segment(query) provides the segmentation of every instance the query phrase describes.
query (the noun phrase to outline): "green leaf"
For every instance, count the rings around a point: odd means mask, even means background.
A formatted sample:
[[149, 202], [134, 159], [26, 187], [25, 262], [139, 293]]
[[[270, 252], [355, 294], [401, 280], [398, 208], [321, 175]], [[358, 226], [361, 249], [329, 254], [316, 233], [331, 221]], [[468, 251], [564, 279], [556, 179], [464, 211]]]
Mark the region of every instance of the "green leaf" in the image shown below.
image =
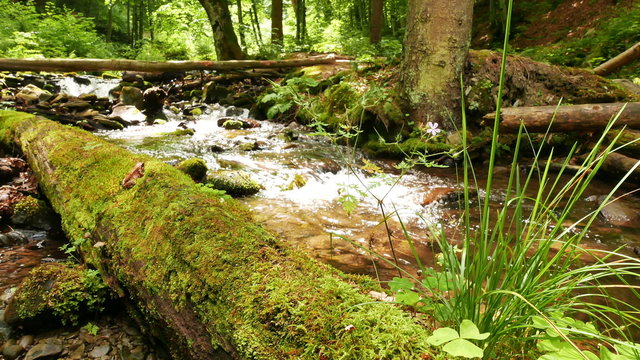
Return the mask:
[[438, 346], [453, 340], [459, 339], [459, 335], [457, 331], [451, 328], [446, 327], [444, 328], [440, 328], [434, 331], [432, 335], [428, 339], [427, 337], [427, 342], [431, 345]]
[[402, 290], [410, 291], [413, 288], [414, 284], [409, 280], [405, 278], [394, 277], [389, 283], [389, 286], [392, 292], [396, 293]]
[[464, 339], [484, 340], [490, 336], [489, 332], [484, 333], [480, 333], [478, 328], [471, 320], [466, 319], [461, 322], [460, 328], [460, 337]]
[[619, 360], [625, 359], [623, 360], [630, 359], [636, 359], [640, 358], [640, 344], [627, 342], [624, 345], [620, 344], [616, 344], [614, 347], [618, 353], [620, 357], [617, 357], [616, 360], [621, 359]]
[[267, 117], [268, 119], [272, 119], [279, 113], [279, 109], [277, 105], [273, 105], [275, 106], [270, 107], [267, 112]]
[[469, 358], [482, 358], [484, 354], [483, 350], [474, 344], [467, 340], [463, 339], [457, 339], [448, 343], [444, 346], [442, 350], [448, 353], [453, 356]]
[[273, 100], [274, 101], [278, 99], [279, 95], [280, 94], [275, 93], [271, 93], [264, 96], [260, 99], [260, 103], [265, 103], [269, 102]]
[[403, 304], [411, 306], [415, 306], [420, 300], [420, 297], [418, 293], [411, 291], [403, 291], [405, 292], [398, 293], [396, 296], [396, 301], [397, 301]]

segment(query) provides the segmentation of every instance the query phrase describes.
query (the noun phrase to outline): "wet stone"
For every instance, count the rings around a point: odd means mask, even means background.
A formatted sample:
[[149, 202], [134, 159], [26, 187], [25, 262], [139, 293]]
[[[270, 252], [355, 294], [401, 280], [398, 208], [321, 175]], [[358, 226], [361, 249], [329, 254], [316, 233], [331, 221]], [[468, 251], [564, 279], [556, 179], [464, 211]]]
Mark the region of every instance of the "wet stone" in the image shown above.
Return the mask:
[[63, 350], [62, 345], [53, 343], [43, 343], [36, 345], [29, 350], [26, 355], [24, 360], [50, 359], [55, 359]]
[[16, 344], [12, 344], [12, 345], [5, 346], [2, 352], [2, 354], [6, 360], [11, 360], [15, 359], [21, 355], [25, 350], [21, 345]]
[[71, 351], [70, 350], [69, 357], [72, 359], [82, 359], [84, 354], [85, 349], [85, 345], [82, 343], [79, 345]]
[[112, 347], [108, 344], [103, 344], [105, 345], [99, 345], [89, 352], [89, 357], [94, 358], [99, 358], [106, 355], [110, 352], [111, 348]]
[[23, 335], [18, 341], [18, 345], [23, 346], [21, 347], [26, 348], [30, 346], [34, 343], [34, 337], [31, 335]]

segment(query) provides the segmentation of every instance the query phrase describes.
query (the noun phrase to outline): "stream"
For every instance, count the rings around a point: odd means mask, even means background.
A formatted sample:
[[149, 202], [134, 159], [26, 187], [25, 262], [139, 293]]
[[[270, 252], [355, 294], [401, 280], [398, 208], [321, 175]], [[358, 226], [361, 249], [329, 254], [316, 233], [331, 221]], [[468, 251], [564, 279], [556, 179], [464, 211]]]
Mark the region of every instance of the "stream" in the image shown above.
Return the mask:
[[[172, 164], [194, 156], [205, 160], [210, 170], [243, 170], [264, 187], [257, 195], [238, 198], [251, 209], [255, 219], [293, 245], [305, 249], [315, 257], [349, 273], [368, 274], [387, 280], [397, 275], [397, 269], [379, 260], [374, 261], [366, 248], [392, 261], [394, 249], [399, 264], [413, 272], [415, 261], [403, 231], [403, 226], [416, 244], [421, 260], [427, 265], [432, 265], [434, 257], [430, 228], [442, 226], [451, 240], [459, 239], [459, 204], [456, 199], [462, 186], [456, 167], [413, 169], [403, 175], [396, 169], [397, 161], [383, 160], [367, 161], [363, 155], [346, 146], [340, 146], [295, 124], [287, 126], [261, 120], [261, 127], [244, 130], [227, 130], [217, 125], [218, 118], [234, 115], [240, 118], [249, 116], [247, 110], [209, 105], [202, 114], [188, 119], [169, 113], [167, 123], [148, 126], [135, 126], [116, 131], [102, 131], [99, 135], [133, 151], [147, 154]], [[640, 244], [640, 208], [636, 198], [630, 196], [616, 202], [599, 216], [583, 243], [585, 247], [612, 250], [622, 246], [622, 251], [631, 255]], [[595, 181], [575, 208], [571, 222], [597, 209], [597, 197], [607, 194], [612, 185]], [[496, 212], [501, 206], [509, 174], [508, 167], [497, 167], [495, 174], [491, 205]], [[195, 130], [194, 136], [166, 136], [184, 125]], [[484, 188], [486, 176], [480, 168], [477, 173], [479, 181], [478, 188]], [[289, 141], [284, 135], [296, 132], [295, 140]], [[388, 233], [394, 245], [391, 250]], [[352, 207], [348, 213], [345, 204]], [[389, 219], [385, 225], [384, 215]]]

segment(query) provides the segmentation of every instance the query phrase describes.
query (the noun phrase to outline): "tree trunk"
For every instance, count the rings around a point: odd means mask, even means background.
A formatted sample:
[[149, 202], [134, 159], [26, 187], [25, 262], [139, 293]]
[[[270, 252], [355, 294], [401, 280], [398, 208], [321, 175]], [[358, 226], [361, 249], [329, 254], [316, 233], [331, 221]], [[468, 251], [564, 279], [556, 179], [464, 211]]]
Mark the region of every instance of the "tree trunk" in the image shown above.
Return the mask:
[[111, 70], [150, 71], [166, 71], [211, 70], [221, 71], [260, 68], [284, 68], [335, 63], [335, 56], [323, 56], [321, 57], [312, 57], [305, 59], [275, 60], [247, 60], [209, 61], [176, 61], [156, 62], [129, 60], [91, 59], [0, 59], [0, 71], [106, 71]]
[[252, 3], [252, 18], [253, 24], [259, 45], [261, 47], [263, 43], [262, 35], [258, 14], [257, 4], [257, 0], [252, 0], [251, 5]]
[[619, 153], [635, 158], [640, 158], [640, 131], [628, 129], [620, 130], [622, 129], [615, 129], [608, 132], [606, 139], [611, 142], [616, 136], [620, 135], [616, 143], [616, 147], [624, 146], [618, 150]]
[[409, 0], [407, 30], [404, 42], [404, 52], [401, 68], [400, 90], [406, 103], [404, 104], [411, 120], [422, 126], [428, 122], [438, 122], [446, 128], [452, 129], [451, 119], [459, 128], [460, 110], [460, 90], [459, 77], [463, 67], [470, 43], [473, 6], [473, 0]]
[[272, 0], [271, 21], [271, 40], [272, 44], [282, 45], [284, 37], [283, 34], [283, 0]]
[[384, 17], [384, 0], [371, 0], [371, 6], [370, 29], [370, 44], [377, 44], [381, 41]]
[[[612, 103], [608, 104], [588, 104], [564, 106], [547, 106], [502, 108], [500, 130], [509, 133], [517, 133], [521, 120], [528, 132], [546, 132], [551, 123], [550, 132], [565, 132], [569, 131], [586, 132], [603, 130], [611, 119], [626, 105], [622, 103]], [[621, 114], [616, 122], [616, 126], [626, 125], [632, 128], [640, 129], [640, 103], [627, 103], [625, 109]], [[484, 116], [485, 120], [495, 118], [495, 113], [491, 113]]]
[[107, 24], [106, 39], [107, 41], [111, 41], [113, 26], [113, 9], [114, 5], [113, 3], [108, 6], [108, 17]]
[[603, 76], [612, 72], [627, 64], [628, 64], [637, 59], [640, 58], [640, 41], [625, 51], [617, 56], [600, 65], [594, 69], [595, 74]]
[[240, 42], [242, 49], [246, 50], [246, 49], [245, 26], [243, 16], [242, 4], [241, 0], [236, 0], [237, 11], [238, 21], [238, 30], [240, 41]]
[[240, 47], [233, 29], [233, 26], [229, 12], [227, 0], [199, 0], [207, 15], [211, 24], [216, 52], [218, 60], [233, 60], [244, 59], [245, 56]]
[[[607, 157], [601, 168], [602, 171], [610, 175], [608, 180], [614, 183], [618, 181], [630, 170], [634, 167], [639, 160], [617, 153], [610, 153]], [[634, 170], [629, 176], [628, 181], [636, 183], [640, 183], [640, 167]]]
[[28, 160], [41, 188], [62, 220], [63, 227], [69, 238], [76, 240], [86, 261], [100, 271], [109, 286], [119, 295], [130, 299], [139, 309], [153, 336], [165, 343], [174, 359], [195, 360], [228, 359], [298, 359], [302, 357], [317, 359], [357, 358], [357, 353], [392, 359], [416, 359], [429, 356], [428, 333], [397, 306], [373, 300], [360, 285], [333, 268], [320, 263], [276, 238], [254, 223], [248, 211], [233, 199], [222, 200], [216, 192], [196, 184], [186, 175], [169, 165], [141, 154], [135, 154], [84, 131], [28, 115], [9, 111], [0, 111], [1, 142], [6, 146], [18, 146]]

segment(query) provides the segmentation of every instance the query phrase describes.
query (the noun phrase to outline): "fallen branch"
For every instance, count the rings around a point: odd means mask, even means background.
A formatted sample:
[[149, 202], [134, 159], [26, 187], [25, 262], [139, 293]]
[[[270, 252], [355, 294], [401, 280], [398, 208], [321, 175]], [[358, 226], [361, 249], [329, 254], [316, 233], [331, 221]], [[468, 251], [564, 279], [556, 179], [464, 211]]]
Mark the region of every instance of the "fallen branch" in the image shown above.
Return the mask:
[[[502, 108], [500, 130], [507, 133], [516, 133], [522, 121], [528, 132], [545, 132], [550, 127], [550, 132], [565, 132], [569, 131], [584, 132], [603, 130], [611, 119], [626, 105], [622, 103], [611, 103], [607, 104], [591, 104], [560, 106], [545, 106]], [[640, 103], [627, 103], [625, 109], [616, 121], [616, 126], [626, 125], [632, 128], [640, 129]], [[495, 118], [494, 112], [483, 116], [487, 120]]]
[[83, 71], [131, 71], [154, 72], [164, 72], [198, 70], [208, 70], [223, 71], [266, 68], [271, 69], [296, 67], [335, 63], [335, 56], [324, 56], [322, 57], [312, 57], [304, 59], [274, 60], [240, 60], [218, 61], [175, 61], [157, 62], [115, 59], [0, 59], [0, 71], [60, 71], [64, 72]]
[[598, 75], [606, 75], [635, 60], [640, 58], [640, 41], [622, 53], [600, 65], [594, 69], [594, 73]]

